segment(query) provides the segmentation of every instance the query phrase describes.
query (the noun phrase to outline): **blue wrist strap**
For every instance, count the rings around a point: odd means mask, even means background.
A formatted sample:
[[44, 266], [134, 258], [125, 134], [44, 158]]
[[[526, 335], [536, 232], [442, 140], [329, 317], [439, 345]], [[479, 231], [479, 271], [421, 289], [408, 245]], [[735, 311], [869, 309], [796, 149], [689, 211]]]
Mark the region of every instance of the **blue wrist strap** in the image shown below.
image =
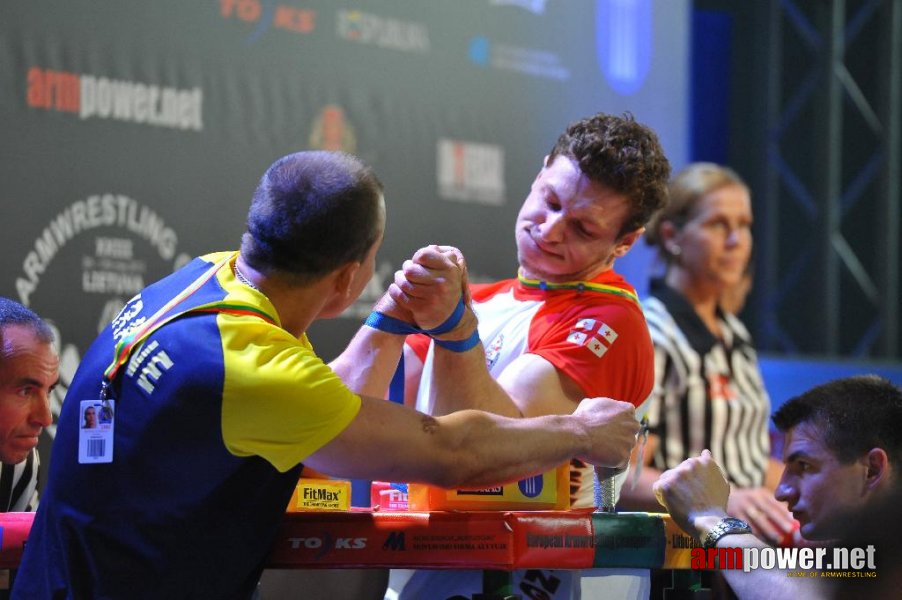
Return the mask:
[[421, 331], [418, 327], [374, 310], [367, 318], [364, 324], [370, 327], [387, 333], [404, 335], [411, 334], [420, 333]]
[[432, 336], [448, 332], [458, 325], [465, 312], [465, 306], [462, 298], [461, 298], [451, 315], [443, 323], [432, 329], [424, 330], [414, 325], [393, 317], [389, 316], [377, 311], [373, 311], [367, 318], [364, 324], [370, 327], [387, 333], [403, 335], [422, 333]]
[[461, 299], [450, 316], [443, 323], [436, 327], [428, 330], [423, 330], [423, 333], [432, 336], [445, 333], [452, 330], [460, 321], [463, 316], [465, 309], [463, 299]]
[[477, 328], [467, 339], [461, 340], [442, 340], [433, 338], [434, 343], [438, 346], [451, 351], [461, 353], [469, 350], [481, 342]]
[[[404, 335], [422, 333], [433, 337], [435, 344], [450, 351], [462, 353], [472, 348], [480, 342], [478, 330], [474, 330], [469, 338], [462, 340], [443, 340], [435, 339], [434, 336], [448, 332], [458, 325], [465, 312], [465, 307], [462, 297], [454, 310], [445, 322], [434, 328], [425, 330], [411, 324], [374, 310], [367, 318], [364, 324], [377, 330], [392, 334]], [[403, 386], [403, 370], [401, 372], [401, 386]], [[396, 371], [396, 380], [399, 375]]]

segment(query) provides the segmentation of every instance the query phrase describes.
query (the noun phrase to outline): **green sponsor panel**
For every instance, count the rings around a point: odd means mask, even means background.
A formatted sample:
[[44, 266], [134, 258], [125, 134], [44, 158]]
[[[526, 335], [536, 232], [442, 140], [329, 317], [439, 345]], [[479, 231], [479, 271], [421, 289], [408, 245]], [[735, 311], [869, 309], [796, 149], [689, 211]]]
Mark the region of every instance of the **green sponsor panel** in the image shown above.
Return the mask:
[[643, 568], [657, 568], [663, 563], [665, 552], [665, 535], [664, 524], [662, 518], [643, 513], [593, 513], [592, 519], [595, 543], [595, 551], [593, 566], [597, 568], [618, 567]]

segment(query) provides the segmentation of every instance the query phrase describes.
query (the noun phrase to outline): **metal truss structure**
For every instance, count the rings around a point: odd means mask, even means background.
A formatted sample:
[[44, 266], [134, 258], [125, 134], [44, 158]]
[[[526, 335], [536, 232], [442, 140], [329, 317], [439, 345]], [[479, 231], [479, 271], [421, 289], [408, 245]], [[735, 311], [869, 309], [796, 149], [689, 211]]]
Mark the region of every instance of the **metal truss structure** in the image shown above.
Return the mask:
[[757, 190], [758, 262], [757, 342], [762, 349], [786, 353], [872, 359], [898, 359], [900, 350], [900, 206], [902, 194], [902, 0], [771, 0], [767, 91], [767, 155], [763, 190]]

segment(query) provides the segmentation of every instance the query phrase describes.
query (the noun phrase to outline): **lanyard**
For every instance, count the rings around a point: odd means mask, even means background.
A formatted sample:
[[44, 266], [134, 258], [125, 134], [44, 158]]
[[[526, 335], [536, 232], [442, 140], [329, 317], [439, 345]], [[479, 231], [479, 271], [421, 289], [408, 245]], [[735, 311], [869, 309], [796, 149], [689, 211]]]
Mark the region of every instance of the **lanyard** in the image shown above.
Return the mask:
[[575, 281], [560, 283], [550, 283], [542, 280], [532, 279], [525, 277], [522, 272], [518, 272], [518, 281], [525, 287], [544, 291], [575, 290], [579, 292], [590, 291], [600, 293], [606, 293], [622, 297], [633, 301], [635, 304], [640, 305], [638, 297], [636, 293], [627, 289], [605, 284], [590, 282], [592, 281]]
[[128, 360], [135, 348], [154, 332], [171, 321], [184, 315], [196, 313], [225, 313], [242, 316], [255, 316], [271, 324], [276, 324], [276, 320], [263, 310], [255, 306], [241, 302], [221, 300], [207, 303], [175, 313], [164, 318], [165, 314], [194, 294], [238, 253], [233, 253], [216, 263], [162, 307], [151, 317], [139, 327], [123, 336], [115, 346], [113, 362], [105, 369], [102, 379], [101, 400], [109, 398], [112, 385], [121, 368]]

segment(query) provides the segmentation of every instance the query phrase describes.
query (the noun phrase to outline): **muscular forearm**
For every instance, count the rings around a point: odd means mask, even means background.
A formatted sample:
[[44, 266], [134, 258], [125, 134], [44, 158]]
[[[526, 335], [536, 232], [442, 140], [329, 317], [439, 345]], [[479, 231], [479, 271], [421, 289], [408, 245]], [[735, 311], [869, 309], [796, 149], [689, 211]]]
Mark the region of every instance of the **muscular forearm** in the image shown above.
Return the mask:
[[483, 346], [480, 344], [464, 353], [454, 352], [439, 348], [434, 349], [430, 402], [433, 407], [433, 414], [442, 415], [465, 409], [476, 409], [510, 417], [519, 417], [523, 414], [507, 393], [491, 376], [486, 368]]
[[[484, 349], [481, 343], [464, 352], [455, 352], [436, 345], [433, 349], [433, 367], [431, 372], [430, 393], [429, 401], [434, 415], [443, 415], [466, 409], [476, 409], [510, 417], [522, 417], [521, 411], [508, 394], [492, 377], [487, 369]], [[465, 339], [477, 328], [477, 319], [469, 307], [457, 328], [446, 337], [453, 339]]]
[[511, 419], [477, 411], [464, 411], [437, 418], [422, 414], [394, 403], [363, 396], [359, 415], [334, 439], [306, 459], [304, 463], [320, 471], [339, 477], [428, 483], [445, 487], [480, 486], [511, 481], [523, 476], [549, 470], [575, 456], [591, 453], [592, 447], [583, 420], [575, 416], [552, 416], [535, 419]]
[[451, 449], [451, 461], [442, 481], [437, 483], [445, 487], [479, 486], [511, 481], [527, 475], [549, 470], [585, 452], [588, 444], [585, 433], [577, 420], [570, 416], [549, 416], [530, 419], [512, 419], [475, 411], [462, 411], [436, 419], [440, 425], [436, 432], [438, 445]]
[[386, 333], [364, 326], [357, 333], [345, 351], [329, 364], [350, 389], [359, 394], [380, 398], [385, 396], [391, 379], [394, 374], [401, 356], [405, 336]]
[[[791, 598], [795, 600], [817, 600], [825, 597], [825, 591], [816, 579], [790, 577], [785, 570], [752, 569], [748, 572], [741, 570], [725, 570], [721, 571], [738, 598], [745, 600], [772, 600], [776, 598]], [[762, 549], [769, 546], [751, 534], [725, 535], [716, 544], [717, 548], [751, 548]]]

